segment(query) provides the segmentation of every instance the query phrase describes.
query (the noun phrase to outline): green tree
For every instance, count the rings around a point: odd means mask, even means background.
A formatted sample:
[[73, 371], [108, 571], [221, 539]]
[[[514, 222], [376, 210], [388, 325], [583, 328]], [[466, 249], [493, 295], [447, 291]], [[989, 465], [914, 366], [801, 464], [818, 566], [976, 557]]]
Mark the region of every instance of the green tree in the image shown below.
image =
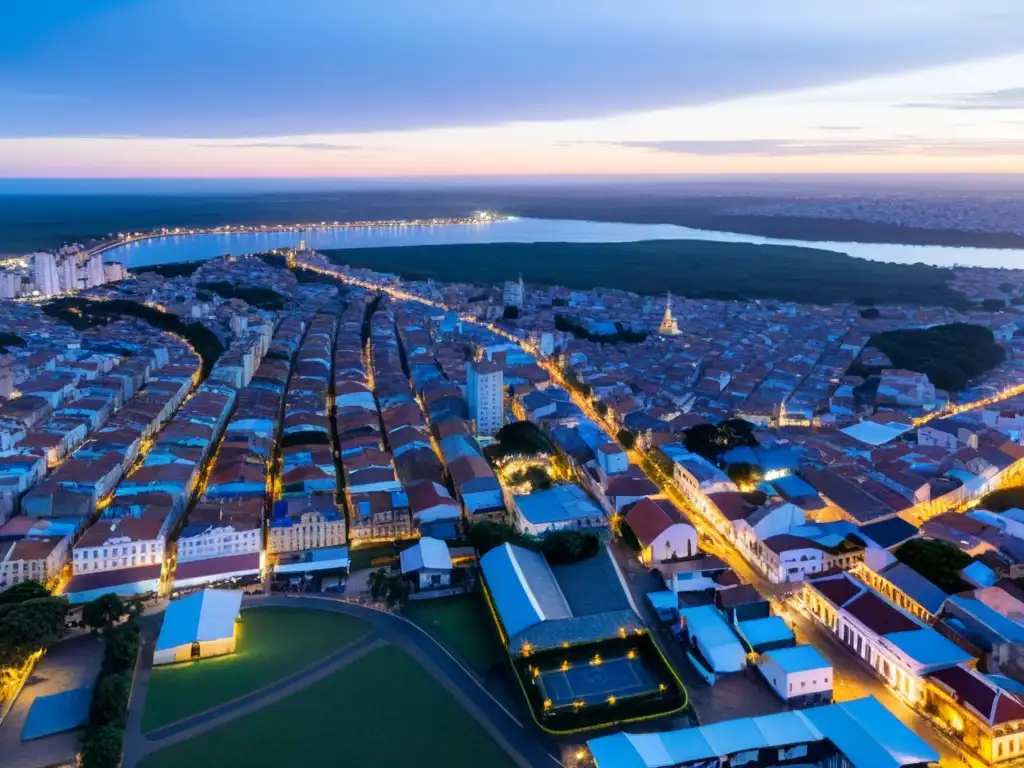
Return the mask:
[[520, 309], [516, 306], [515, 305], [504, 307], [503, 316], [504, 319], [511, 320], [518, 319], [520, 315]]
[[742, 419], [735, 418], [726, 420], [718, 424], [698, 424], [684, 432], [684, 440], [687, 450], [714, 462], [723, 453], [733, 448], [745, 446], [753, 447], [758, 444], [753, 434], [752, 425]]
[[107, 629], [122, 618], [126, 612], [125, 606], [119, 595], [108, 593], [101, 596], [83, 606], [82, 615], [82, 623], [94, 631]]
[[387, 590], [387, 582], [390, 575], [386, 569], [380, 568], [370, 573], [368, 584], [369, 582], [370, 592], [373, 599], [379, 601], [385, 597]]
[[599, 400], [595, 400], [593, 406], [598, 415], [603, 418], [607, 415], [609, 408], [607, 404]]
[[26, 580], [10, 587], [5, 591], [0, 593], [0, 605], [20, 603], [28, 600], [48, 597], [51, 595], [50, 590], [45, 587], [38, 582], [33, 580]]
[[633, 449], [636, 444], [636, 437], [634, 433], [626, 429], [622, 429], [617, 432], [616, 437], [618, 441], [627, 451]]
[[126, 674], [107, 674], [100, 677], [95, 686], [92, 697], [89, 718], [90, 725], [96, 728], [106, 725], [113, 725], [123, 728], [125, 725], [131, 682]]
[[589, 532], [565, 530], [548, 533], [541, 541], [541, 551], [550, 564], [556, 565], [573, 563], [590, 558], [597, 554], [600, 549], [600, 540], [597, 535]]
[[124, 733], [122, 729], [112, 725], [101, 726], [85, 740], [82, 758], [83, 768], [119, 768], [121, 764]]
[[133, 618], [121, 624], [113, 627], [105, 631], [106, 646], [103, 661], [103, 671], [107, 673], [117, 673], [124, 672], [133, 668], [136, 662], [140, 645], [141, 635], [138, 623]]
[[47, 648], [59, 639], [64, 634], [68, 603], [64, 598], [45, 597], [30, 599], [20, 603], [0, 605], [0, 667], [17, 667], [24, 663], [30, 654], [38, 650]]
[[950, 594], [968, 589], [969, 585], [960, 577], [959, 572], [972, 562], [972, 558], [954, 545], [940, 540], [915, 539], [905, 543], [895, 551], [895, 557], [899, 560], [930, 581], [936, 586]]
[[481, 555], [506, 542], [529, 548], [537, 547], [531, 538], [526, 537], [514, 526], [504, 523], [488, 520], [481, 520], [470, 525], [467, 531], [467, 538], [471, 545], [478, 550]]

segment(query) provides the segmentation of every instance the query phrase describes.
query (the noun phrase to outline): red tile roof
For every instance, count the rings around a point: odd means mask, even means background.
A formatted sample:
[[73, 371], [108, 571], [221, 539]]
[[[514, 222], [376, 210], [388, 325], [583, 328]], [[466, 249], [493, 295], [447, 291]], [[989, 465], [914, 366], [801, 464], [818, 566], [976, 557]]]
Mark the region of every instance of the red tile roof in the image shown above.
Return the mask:
[[880, 596], [871, 591], [866, 591], [845, 605], [845, 612], [857, 619], [871, 631], [878, 635], [885, 635], [897, 632], [914, 631], [922, 628], [919, 624]]
[[656, 538], [673, 525], [682, 522], [682, 516], [677, 512], [675, 516], [652, 499], [644, 498], [634, 504], [625, 515], [625, 519], [630, 528], [644, 547], [649, 546]]

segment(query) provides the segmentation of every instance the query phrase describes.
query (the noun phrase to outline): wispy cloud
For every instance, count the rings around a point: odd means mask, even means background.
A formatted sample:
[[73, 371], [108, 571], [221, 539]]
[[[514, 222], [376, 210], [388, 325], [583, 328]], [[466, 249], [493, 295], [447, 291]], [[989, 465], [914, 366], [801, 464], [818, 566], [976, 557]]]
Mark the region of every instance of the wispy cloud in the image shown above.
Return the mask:
[[914, 154], [952, 156], [1024, 155], [1024, 139], [1012, 140], [929, 139], [908, 137], [904, 138], [868, 140], [757, 139], [725, 140], [681, 140], [645, 141], [595, 142], [600, 144], [695, 156], [755, 156], [772, 157], [858, 154], [865, 155]]
[[197, 143], [193, 146], [202, 147], [229, 148], [282, 148], [337, 152], [346, 152], [370, 150], [379, 150], [379, 147], [370, 147], [358, 145], [335, 144], [326, 142], [289, 142], [259, 141], [257, 142], [241, 142], [237, 143], [211, 142]]
[[861, 130], [864, 126], [846, 125], [820, 125], [816, 126], [812, 126], [813, 129], [823, 131], [848, 131]]
[[1019, 109], [1024, 110], [1024, 87], [1017, 87], [970, 94], [954, 94], [944, 96], [932, 101], [903, 103], [897, 106], [907, 108], [916, 108], [962, 110], [1012, 110]]

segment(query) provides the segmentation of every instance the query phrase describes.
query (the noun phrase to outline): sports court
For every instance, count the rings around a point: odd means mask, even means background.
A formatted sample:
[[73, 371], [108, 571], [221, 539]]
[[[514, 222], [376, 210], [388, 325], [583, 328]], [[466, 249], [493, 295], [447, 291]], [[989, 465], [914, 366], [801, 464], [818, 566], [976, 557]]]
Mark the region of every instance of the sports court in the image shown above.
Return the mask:
[[611, 695], [620, 698], [638, 695], [656, 690], [658, 686], [640, 658], [619, 657], [595, 663], [583, 660], [565, 668], [558, 668], [540, 672], [537, 681], [543, 697], [550, 701], [553, 708], [572, 706], [575, 701], [590, 704], [605, 703]]

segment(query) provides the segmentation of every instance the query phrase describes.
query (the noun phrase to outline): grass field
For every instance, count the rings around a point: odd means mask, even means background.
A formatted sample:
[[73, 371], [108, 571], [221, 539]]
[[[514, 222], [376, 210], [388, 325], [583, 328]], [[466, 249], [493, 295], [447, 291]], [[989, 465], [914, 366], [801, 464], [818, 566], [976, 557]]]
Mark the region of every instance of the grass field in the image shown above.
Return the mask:
[[480, 673], [486, 673], [491, 666], [504, 660], [504, 654], [483, 598], [476, 593], [452, 597], [419, 601], [409, 601], [405, 609], [405, 615], [424, 628], [454, 655]]
[[513, 768], [513, 761], [437, 681], [402, 650], [390, 645], [375, 651], [295, 695], [218, 728], [150, 755], [140, 763], [141, 768], [171, 768], [239, 765], [251, 768], [302, 765], [336, 765], [348, 768], [379, 768], [383, 766], [417, 766], [423, 768], [482, 765], [492, 768]]
[[243, 611], [236, 654], [152, 669], [142, 727], [146, 731], [168, 724], [231, 700], [289, 675], [352, 642], [369, 631], [370, 625], [361, 619], [320, 611], [286, 607], [269, 607]]

